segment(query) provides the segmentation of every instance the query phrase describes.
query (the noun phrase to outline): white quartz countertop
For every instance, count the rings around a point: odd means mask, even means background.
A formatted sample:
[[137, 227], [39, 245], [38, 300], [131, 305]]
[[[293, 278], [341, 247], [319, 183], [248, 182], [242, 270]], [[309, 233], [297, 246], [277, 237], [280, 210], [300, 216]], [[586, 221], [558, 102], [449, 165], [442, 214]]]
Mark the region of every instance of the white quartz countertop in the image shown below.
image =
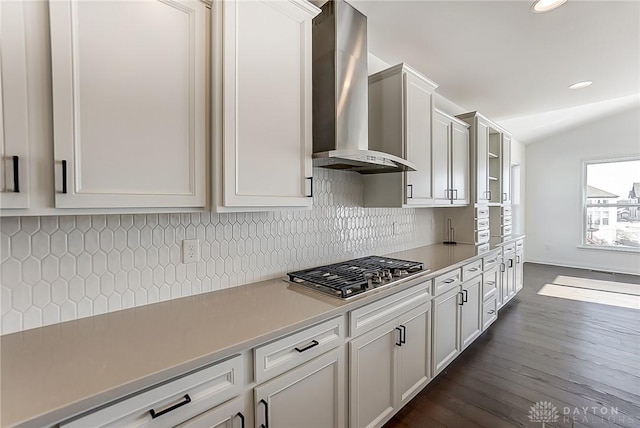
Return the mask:
[[78, 413], [228, 356], [350, 310], [414, 285], [425, 279], [478, 257], [475, 245], [447, 246], [436, 244], [391, 254], [387, 256], [423, 262], [430, 273], [400, 285], [346, 302], [275, 279], [95, 316], [2, 336], [0, 342], [0, 426], [30, 425], [51, 425]]

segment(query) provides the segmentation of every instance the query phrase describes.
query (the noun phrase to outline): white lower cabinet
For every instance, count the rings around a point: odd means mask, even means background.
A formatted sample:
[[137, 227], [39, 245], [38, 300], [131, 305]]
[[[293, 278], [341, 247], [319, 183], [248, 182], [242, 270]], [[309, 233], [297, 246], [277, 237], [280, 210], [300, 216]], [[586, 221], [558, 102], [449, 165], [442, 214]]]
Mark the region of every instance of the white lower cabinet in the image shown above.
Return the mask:
[[349, 345], [350, 376], [350, 427], [373, 427], [380, 426], [427, 384], [430, 379], [430, 303], [425, 303], [352, 340]]
[[432, 346], [433, 374], [434, 376], [441, 372], [450, 362], [454, 360], [461, 351], [460, 344], [460, 312], [459, 308], [462, 300], [459, 286], [433, 299], [433, 342]]
[[482, 287], [482, 281], [480, 277], [476, 277], [462, 285], [462, 291], [461, 322], [461, 349], [463, 350], [473, 342], [482, 332], [482, 322], [481, 313], [482, 297], [481, 293]]
[[244, 400], [239, 397], [216, 407], [184, 423], [177, 426], [177, 428], [245, 428]]
[[[223, 411], [216, 406], [240, 395], [241, 391], [244, 386], [243, 357], [238, 355], [232, 358], [185, 375], [125, 399], [60, 424], [60, 428], [111, 427], [159, 427], [175, 426], [191, 420], [195, 417], [209, 412], [216, 413], [216, 417], [206, 418], [208, 426], [219, 426], [226, 420], [231, 421], [232, 414], [224, 415], [229, 409]], [[189, 426], [204, 426], [204, 424], [190, 424]], [[220, 421], [217, 425], [214, 421]]]
[[514, 289], [516, 294], [523, 288], [523, 251], [517, 251], [515, 255]]
[[344, 379], [345, 375], [344, 362], [344, 348], [340, 347], [318, 357], [269, 381], [254, 388], [255, 424], [257, 428], [291, 428], [302, 427], [309, 428], [344, 427], [345, 400], [344, 396], [345, 392]]
[[482, 277], [476, 277], [438, 296], [433, 299], [433, 368], [434, 376], [438, 374], [482, 333], [482, 315], [481, 311], [482, 297]]

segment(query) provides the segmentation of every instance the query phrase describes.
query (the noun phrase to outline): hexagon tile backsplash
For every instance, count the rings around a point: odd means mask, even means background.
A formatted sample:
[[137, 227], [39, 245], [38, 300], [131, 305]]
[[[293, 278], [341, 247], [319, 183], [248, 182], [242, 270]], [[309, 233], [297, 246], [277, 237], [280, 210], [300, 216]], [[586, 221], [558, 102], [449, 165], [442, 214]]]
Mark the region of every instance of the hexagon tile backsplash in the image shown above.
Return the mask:
[[[376, 253], [382, 254], [436, 242], [430, 231], [432, 209], [362, 209], [362, 183], [358, 174], [314, 168], [314, 206], [313, 210], [226, 214], [213, 213], [36, 217], [10, 217], [0, 219], [1, 334], [6, 334], [36, 327], [282, 276], [288, 271]], [[181, 241], [190, 238], [199, 238], [201, 260], [192, 264], [181, 264]]]

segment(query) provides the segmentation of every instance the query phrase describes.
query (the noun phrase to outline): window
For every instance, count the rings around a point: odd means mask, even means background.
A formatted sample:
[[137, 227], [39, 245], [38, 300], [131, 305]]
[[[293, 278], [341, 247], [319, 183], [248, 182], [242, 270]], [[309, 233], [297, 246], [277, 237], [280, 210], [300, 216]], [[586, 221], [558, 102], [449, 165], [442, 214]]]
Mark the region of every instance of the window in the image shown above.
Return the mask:
[[583, 241], [584, 245], [592, 247], [640, 250], [640, 158], [628, 158], [624, 159], [589, 162], [585, 162], [584, 173], [584, 216]]

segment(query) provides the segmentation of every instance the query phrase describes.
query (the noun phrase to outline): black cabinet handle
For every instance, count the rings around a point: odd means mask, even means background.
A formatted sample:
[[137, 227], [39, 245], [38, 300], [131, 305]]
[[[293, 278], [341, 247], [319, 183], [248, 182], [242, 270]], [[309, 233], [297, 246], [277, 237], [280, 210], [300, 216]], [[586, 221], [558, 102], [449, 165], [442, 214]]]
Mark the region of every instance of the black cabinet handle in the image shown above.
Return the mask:
[[487, 312], [491, 315], [495, 313], [495, 310], [491, 310]]
[[241, 428], [245, 428], [245, 416], [240, 412], [239, 411], [236, 415], [236, 417], [240, 418], [241, 422]]
[[402, 329], [400, 327], [396, 327], [395, 330], [397, 330], [399, 332], [399, 336], [398, 340], [395, 344], [398, 346], [402, 346], [403, 343], [402, 338]]
[[489, 191], [487, 191], [488, 196], [487, 200], [489, 200], [489, 202], [492, 198], [492, 193], [489, 189]]
[[507, 195], [508, 197], [507, 193], [503, 193], [503, 199], [501, 200], [506, 201], [507, 199]]
[[151, 414], [152, 419], [154, 419], [165, 414], [177, 409], [191, 402], [191, 397], [187, 394], [184, 395], [184, 400], [179, 403], [178, 403], [159, 412], [157, 412], [153, 409], [149, 410], [150, 416]]
[[516, 255], [516, 263], [520, 263], [520, 256], [518, 255]]
[[400, 341], [403, 344], [407, 343], [406, 342], [406, 326], [402, 325], [400, 325], [401, 331], [402, 331]]
[[19, 156], [12, 156], [13, 169], [14, 193], [20, 193], [19, 170]]
[[461, 306], [464, 305], [464, 301], [463, 294], [462, 292], [458, 292], [458, 295], [462, 296], [461, 297], [461, 298], [458, 304], [459, 305]]
[[305, 347], [301, 348], [295, 347], [294, 349], [300, 353], [304, 352], [314, 347], [319, 345], [319, 342], [316, 340], [312, 340], [310, 344]]
[[66, 159], [61, 161], [62, 171], [62, 194], [67, 194], [67, 163]]
[[260, 428], [267, 428], [269, 427], [269, 423], [268, 418], [269, 420], [268, 413], [268, 403], [263, 399], [261, 399], [259, 403], [261, 403], [264, 405], [265, 411], [265, 423], [260, 425]]
[[464, 295], [463, 296], [463, 303], [469, 302], [468, 301], [468, 290], [464, 289], [466, 290], [463, 290]]
[[406, 186], [410, 189], [410, 193], [407, 197], [409, 200], [409, 198], [413, 198], [413, 184], [409, 184]]
[[308, 197], [313, 197], [313, 177], [307, 177], [304, 179], [309, 180], [310, 180], [310, 194], [306, 196]]
[[500, 266], [500, 270], [501, 272], [505, 272], [506, 268], [505, 264], [503, 263], [501, 263]]
[[511, 267], [509, 268], [513, 267], [513, 259], [509, 259], [508, 262], [508, 264], [509, 262], [508, 267]]

